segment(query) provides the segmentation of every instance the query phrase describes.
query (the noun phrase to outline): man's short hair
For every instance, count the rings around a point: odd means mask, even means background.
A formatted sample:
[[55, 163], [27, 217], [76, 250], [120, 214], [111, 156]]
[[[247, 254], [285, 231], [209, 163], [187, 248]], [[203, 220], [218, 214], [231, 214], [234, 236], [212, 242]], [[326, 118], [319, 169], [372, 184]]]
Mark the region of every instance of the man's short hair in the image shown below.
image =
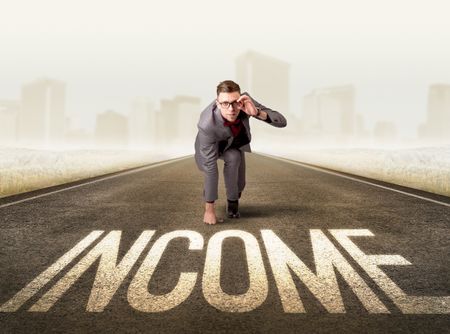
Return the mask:
[[221, 82], [220, 82], [218, 86], [217, 87], [217, 97], [221, 92], [228, 93], [237, 92], [240, 94], [241, 94], [240, 87], [238, 84], [231, 80], [226, 80]]

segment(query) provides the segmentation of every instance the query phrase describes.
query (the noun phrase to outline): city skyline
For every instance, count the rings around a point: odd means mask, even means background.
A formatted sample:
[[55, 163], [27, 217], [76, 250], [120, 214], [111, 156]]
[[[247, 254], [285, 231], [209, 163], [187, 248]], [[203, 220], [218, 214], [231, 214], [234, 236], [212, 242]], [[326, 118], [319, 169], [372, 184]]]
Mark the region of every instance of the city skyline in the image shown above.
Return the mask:
[[[21, 100], [0, 100], [0, 118], [2, 122], [2, 134], [0, 138], [2, 145], [12, 145], [42, 147], [50, 147], [57, 143], [61, 146], [88, 146], [130, 148], [149, 148], [156, 145], [172, 146], [186, 145], [190, 138], [195, 138], [197, 117], [204, 108], [199, 97], [177, 95], [171, 99], [164, 98], [159, 100], [159, 107], [150, 97], [136, 97], [131, 101], [129, 110], [125, 113], [112, 109], [108, 109], [97, 114], [94, 131], [72, 125], [73, 120], [65, 115], [66, 82], [44, 78], [22, 85]], [[340, 86], [316, 88], [302, 98], [302, 106], [299, 110], [300, 116], [291, 126], [289, 137], [299, 139], [304, 144], [312, 143], [328, 145], [332, 143], [339, 145], [395, 144], [405, 139], [399, 136], [397, 126], [394, 122], [383, 119], [377, 120], [373, 128], [368, 129], [364, 124], [365, 115], [354, 108], [357, 92], [352, 84]], [[269, 72], [279, 72], [279, 66], [289, 69], [289, 65], [270, 57], [251, 51], [243, 54], [236, 60], [236, 75], [244, 83], [242, 90], [255, 91], [257, 97], [270, 100], [272, 106], [288, 105], [289, 99], [284, 91], [288, 89], [288, 70], [277, 79], [272, 78], [272, 85], [284, 88], [274, 91], [266, 88], [258, 77], [264, 77], [265, 68]], [[424, 122], [415, 125], [417, 134], [414, 143], [448, 143], [448, 131], [450, 116], [450, 85], [434, 84], [428, 88], [428, 99]], [[258, 134], [270, 142], [271, 134], [267, 131]], [[260, 70], [255, 75], [248, 70], [260, 66]], [[254, 134], [266, 130], [254, 125]], [[288, 120], [294, 118], [293, 113], [287, 112]]]
[[[302, 99], [313, 91], [319, 89], [327, 89], [327, 87], [338, 87], [348, 85], [353, 86], [357, 95], [355, 101], [355, 108], [357, 113], [365, 116], [366, 126], [369, 130], [373, 130], [379, 121], [386, 121], [392, 123], [401, 130], [402, 124], [389, 117], [381, 118], [372, 118], [372, 121], [367, 124], [367, 113], [363, 113], [364, 105], [360, 104], [361, 95], [371, 95], [369, 91], [357, 88], [357, 85], [349, 83], [343, 83], [330, 86], [315, 87], [301, 96], [294, 95], [287, 101], [290, 106], [294, 105], [293, 111], [289, 108], [287, 113], [290, 117], [294, 117], [296, 122], [300, 120], [304, 117], [304, 107]], [[134, 99], [144, 98], [150, 100], [154, 103], [160, 103], [165, 100], [169, 100], [174, 97], [162, 97], [146, 95], [137, 95], [133, 96], [128, 100], [122, 103], [107, 103], [94, 114], [89, 116], [94, 118], [94, 122], [82, 122], [85, 113], [74, 113], [67, 112], [66, 115], [70, 121], [70, 125], [73, 129], [84, 130], [92, 133], [95, 129], [95, 119], [98, 114], [111, 109], [125, 116], [129, 115], [133, 111], [129, 106]], [[432, 82], [430, 85], [424, 88], [420, 95], [421, 98], [425, 98], [422, 111], [420, 115], [414, 115], [419, 122], [411, 124], [406, 132], [399, 131], [399, 135], [403, 138], [409, 138], [413, 139], [417, 138], [417, 126], [427, 123], [427, 109], [429, 106], [429, 88], [435, 86], [446, 87], [450, 84], [442, 82]], [[0, 96], [0, 101], [4, 102], [3, 109], [17, 108], [20, 98], [13, 99], [5, 96]], [[215, 98], [215, 85], [209, 94], [210, 99], [206, 101], [199, 96], [195, 96], [201, 101], [202, 105], [200, 111]], [[72, 92], [66, 88], [69, 102], [66, 105], [66, 110], [73, 110], [74, 106], [73, 99], [70, 99], [71, 93], [75, 95], [78, 92]], [[42, 75], [41, 77], [34, 80], [35, 81], [56, 80]], [[250, 50], [237, 57], [237, 60], [248, 53], [259, 54], [257, 52]], [[22, 88], [17, 90], [19, 98], [22, 93], [26, 84], [22, 83]], [[64, 80], [57, 80], [63, 82], [66, 86], [70, 87], [70, 83]], [[178, 93], [174, 96], [189, 96], [188, 94]], [[246, 89], [244, 78], [243, 92]], [[240, 82], [233, 77], [226, 79], [231, 79]], [[125, 108], [117, 107], [124, 104]], [[275, 99], [270, 96], [269, 100]], [[271, 57], [269, 56], [263, 55], [263, 57]], [[254, 93], [250, 89], [249, 93]], [[1, 135], [0, 139], [5, 137]]]

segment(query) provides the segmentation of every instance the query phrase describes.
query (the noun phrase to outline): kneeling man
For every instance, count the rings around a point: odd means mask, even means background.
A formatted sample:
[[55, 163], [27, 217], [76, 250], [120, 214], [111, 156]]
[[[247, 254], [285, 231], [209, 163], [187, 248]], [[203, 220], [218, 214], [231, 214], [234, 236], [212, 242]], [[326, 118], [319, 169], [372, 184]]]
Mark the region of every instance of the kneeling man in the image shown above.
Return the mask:
[[217, 220], [214, 204], [218, 197], [218, 176], [217, 159], [224, 159], [224, 168], [223, 172], [227, 198], [227, 217], [232, 218], [239, 218], [238, 201], [245, 186], [245, 152], [251, 152], [250, 146], [251, 138], [249, 118], [253, 117], [276, 127], [285, 127], [287, 123], [283, 115], [260, 104], [245, 92], [241, 94], [239, 85], [231, 80], [227, 80], [220, 83], [217, 87], [217, 98], [202, 111], [198, 125], [198, 132], [195, 143], [195, 158], [198, 168], [204, 172], [204, 189], [203, 193], [205, 202], [204, 222], [208, 224], [215, 224]]

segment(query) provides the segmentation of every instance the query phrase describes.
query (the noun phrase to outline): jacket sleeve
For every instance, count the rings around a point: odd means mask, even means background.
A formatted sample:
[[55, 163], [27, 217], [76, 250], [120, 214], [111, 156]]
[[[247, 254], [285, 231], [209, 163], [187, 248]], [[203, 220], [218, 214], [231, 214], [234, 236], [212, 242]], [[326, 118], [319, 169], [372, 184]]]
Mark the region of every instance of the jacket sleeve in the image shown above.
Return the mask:
[[201, 168], [204, 172], [204, 197], [205, 201], [215, 201], [218, 197], [218, 169], [217, 165], [218, 153], [218, 143], [214, 136], [210, 134], [199, 128], [198, 137], [198, 149], [199, 161]]
[[260, 120], [259, 118], [255, 117], [255, 118], [259, 120], [267, 123], [275, 127], [280, 127], [278, 128], [286, 127], [287, 123], [286, 119], [285, 118], [282, 114], [277, 111], [275, 111], [263, 105], [254, 99], [246, 92], [242, 94], [245, 95], [249, 96], [252, 100], [255, 106], [268, 114], [268, 119], [266, 120]]

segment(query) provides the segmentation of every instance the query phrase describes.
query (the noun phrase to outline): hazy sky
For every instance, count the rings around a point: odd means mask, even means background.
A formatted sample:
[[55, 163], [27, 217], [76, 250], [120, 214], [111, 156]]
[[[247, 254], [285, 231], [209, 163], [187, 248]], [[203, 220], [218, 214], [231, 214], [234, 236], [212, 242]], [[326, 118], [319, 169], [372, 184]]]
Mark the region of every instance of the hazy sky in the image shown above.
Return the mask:
[[425, 119], [428, 84], [436, 83], [450, 83], [450, 2], [443, 0], [376, 0], [255, 1], [209, 1], [79, 0], [75, 1], [57, 0], [0, 0], [0, 99], [19, 97], [21, 84], [44, 76], [65, 81], [67, 85], [67, 113], [76, 126], [93, 127], [95, 114], [110, 108], [127, 115], [131, 99], [136, 96], [147, 96], [157, 102], [162, 98], [170, 98], [177, 94], [198, 95], [206, 106], [215, 96], [215, 87], [219, 81], [235, 77], [235, 57], [249, 49], [278, 58], [291, 64], [291, 110], [300, 116], [302, 97], [314, 88], [345, 84], [354, 84], [357, 92], [357, 111], [364, 114], [367, 127], [371, 130], [375, 120], [390, 120], [396, 123], [402, 135], [415, 136], [416, 126]]

